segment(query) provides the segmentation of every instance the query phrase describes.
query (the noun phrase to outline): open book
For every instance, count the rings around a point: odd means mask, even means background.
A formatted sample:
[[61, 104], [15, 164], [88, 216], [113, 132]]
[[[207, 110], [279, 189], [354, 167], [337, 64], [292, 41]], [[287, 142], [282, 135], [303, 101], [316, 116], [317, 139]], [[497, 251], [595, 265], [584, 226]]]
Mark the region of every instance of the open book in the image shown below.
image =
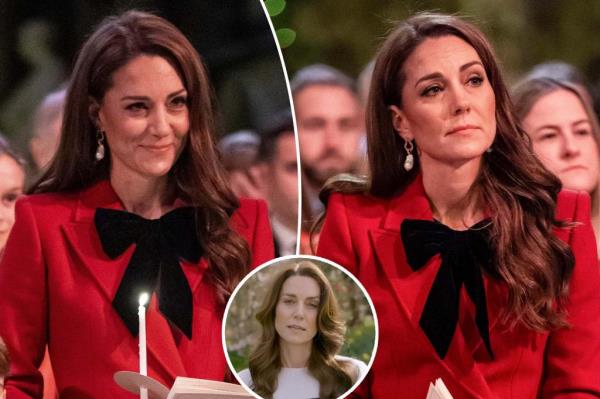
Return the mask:
[[175, 382], [170, 390], [159, 382], [150, 377], [144, 376], [138, 373], [129, 371], [119, 371], [113, 376], [116, 383], [124, 389], [132, 393], [139, 395], [140, 387], [146, 387], [148, 391], [148, 399], [231, 399], [254, 398], [240, 385], [208, 380], [180, 377], [176, 378]]
[[443, 382], [441, 378], [437, 378], [435, 383], [430, 383], [429, 388], [426, 399], [454, 399], [450, 393]]

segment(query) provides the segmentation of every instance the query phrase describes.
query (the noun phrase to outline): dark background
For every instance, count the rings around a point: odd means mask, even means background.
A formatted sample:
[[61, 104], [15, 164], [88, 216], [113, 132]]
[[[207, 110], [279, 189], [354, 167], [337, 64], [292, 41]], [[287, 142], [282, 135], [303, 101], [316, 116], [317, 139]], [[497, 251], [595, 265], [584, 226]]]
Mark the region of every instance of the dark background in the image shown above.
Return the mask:
[[271, 115], [281, 109], [289, 107], [286, 84], [275, 42], [259, 0], [104, 1], [78, 0], [51, 2], [44, 0], [0, 0], [0, 131], [10, 137], [22, 150], [29, 135], [31, 113], [47, 92], [55, 89], [66, 80], [74, 62], [77, 51], [85, 39], [103, 18], [132, 8], [154, 12], [175, 24], [195, 46], [207, 65], [217, 94], [221, 117], [218, 135], [241, 129], [260, 129], [266, 125]]
[[272, 19], [276, 28], [290, 28], [296, 32], [296, 41], [283, 52], [291, 75], [301, 67], [316, 62], [324, 62], [343, 70], [355, 77], [374, 55], [377, 48], [395, 21], [401, 20], [418, 11], [438, 11], [472, 17], [492, 42], [502, 63], [509, 82], [513, 82], [534, 64], [553, 59], [559, 59], [574, 64], [584, 72], [592, 84], [600, 81], [600, 1], [595, 0], [345, 0], [291, 0], [286, 2], [285, 11]]

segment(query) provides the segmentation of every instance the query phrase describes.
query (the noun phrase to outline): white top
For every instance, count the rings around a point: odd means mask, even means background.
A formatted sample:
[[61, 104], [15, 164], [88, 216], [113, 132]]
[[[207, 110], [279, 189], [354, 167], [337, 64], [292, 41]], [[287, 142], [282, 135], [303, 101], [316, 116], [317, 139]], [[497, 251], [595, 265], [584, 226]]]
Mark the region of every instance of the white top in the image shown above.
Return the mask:
[[[309, 373], [307, 368], [289, 368], [283, 367], [280, 372], [278, 378], [277, 388], [273, 395], [273, 399], [308, 399], [319, 398], [319, 382]], [[336, 356], [336, 360], [351, 362], [358, 371], [358, 382], [366, 373], [368, 368], [366, 364], [359, 360], [342, 356]], [[239, 373], [239, 377], [248, 387], [253, 388], [253, 384], [251, 375], [248, 369], [244, 369]]]
[[297, 232], [289, 228], [283, 224], [273, 215], [271, 217], [271, 225], [273, 234], [277, 242], [278, 247], [280, 256], [291, 255], [295, 254], [296, 252]]

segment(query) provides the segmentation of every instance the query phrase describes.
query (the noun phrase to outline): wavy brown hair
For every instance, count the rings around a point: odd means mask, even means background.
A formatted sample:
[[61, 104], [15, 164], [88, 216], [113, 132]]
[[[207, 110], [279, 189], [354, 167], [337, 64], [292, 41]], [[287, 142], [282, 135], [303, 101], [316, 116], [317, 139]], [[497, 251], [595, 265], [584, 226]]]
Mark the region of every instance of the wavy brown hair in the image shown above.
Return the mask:
[[111, 87], [113, 73], [139, 55], [160, 56], [169, 62], [177, 72], [188, 94], [190, 129], [184, 149], [168, 174], [169, 187], [180, 198], [197, 208], [197, 233], [210, 266], [210, 275], [217, 289], [219, 298], [223, 303], [245, 273], [250, 262], [250, 252], [247, 244], [229, 225], [230, 216], [240, 204], [228, 186], [224, 171], [217, 152], [213, 136], [215, 128], [213, 95], [207, 72], [196, 50], [180, 31], [168, 21], [155, 15], [138, 11], [128, 11], [121, 15], [106, 18], [84, 44], [77, 58], [67, 92], [61, 138], [57, 154], [46, 171], [29, 191], [33, 193], [54, 192], [67, 192], [81, 190], [102, 179], [108, 179], [111, 165], [110, 150], [100, 162], [95, 161], [96, 143], [96, 128], [89, 111], [91, 103], [101, 104], [105, 94]]
[[282, 367], [279, 340], [275, 327], [275, 314], [283, 285], [287, 279], [293, 276], [303, 276], [311, 278], [316, 281], [320, 289], [320, 296], [317, 320], [317, 334], [313, 339], [311, 352], [308, 364], [308, 372], [319, 381], [320, 387], [319, 397], [322, 399], [337, 398], [352, 387], [353, 381], [351, 369], [352, 365], [348, 362], [340, 361], [335, 358], [344, 343], [345, 324], [341, 319], [336, 298], [334, 294], [330, 283], [322, 271], [313, 263], [309, 261], [295, 262], [285, 270], [276, 276], [260, 309], [256, 316], [262, 327], [262, 334], [258, 344], [251, 354], [249, 360], [249, 370], [251, 374], [253, 383], [252, 389], [258, 394], [265, 398], [272, 398], [273, 394], [277, 388], [277, 380]]
[[544, 168], [534, 155], [528, 138], [515, 117], [511, 101], [491, 46], [481, 31], [469, 22], [454, 16], [431, 13], [420, 13], [399, 24], [389, 35], [377, 54], [367, 108], [367, 133], [370, 176], [365, 179], [343, 177], [329, 181], [321, 191], [321, 199], [325, 202], [332, 191], [367, 194], [377, 197], [389, 197], [399, 194], [420, 172], [418, 151], [413, 152], [416, 165], [408, 172], [402, 167], [405, 159], [404, 143], [393, 127], [389, 107], [395, 105], [402, 109], [402, 90], [406, 77], [403, 68], [405, 61], [425, 39], [446, 36], [456, 36], [471, 45], [479, 55], [495, 95], [497, 129], [491, 152], [484, 154], [480, 172], [471, 191], [478, 197], [474, 199], [493, 210], [490, 242], [495, 254], [492, 275], [508, 286], [508, 303], [504, 313], [504, 321], [519, 322], [536, 331], [544, 331], [567, 326], [566, 316], [560, 305], [566, 298], [574, 261], [570, 248], [553, 234], [553, 226], [564, 227], [568, 225], [554, 219], [557, 197], [561, 187], [560, 181]]

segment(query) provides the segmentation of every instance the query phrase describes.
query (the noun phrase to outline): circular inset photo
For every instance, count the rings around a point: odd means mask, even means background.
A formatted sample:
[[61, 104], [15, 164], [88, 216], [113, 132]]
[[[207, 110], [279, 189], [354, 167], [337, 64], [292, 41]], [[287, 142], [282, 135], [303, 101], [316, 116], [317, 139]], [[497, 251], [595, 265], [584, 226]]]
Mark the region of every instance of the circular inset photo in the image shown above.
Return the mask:
[[370, 298], [361, 283], [345, 269], [325, 259], [313, 256], [286, 256], [267, 263], [251, 272], [238, 286], [227, 304], [223, 326], [223, 343], [229, 366], [239, 382], [258, 397], [279, 399], [344, 398], [363, 380], [373, 361], [377, 347], [378, 335], [377, 317]]

